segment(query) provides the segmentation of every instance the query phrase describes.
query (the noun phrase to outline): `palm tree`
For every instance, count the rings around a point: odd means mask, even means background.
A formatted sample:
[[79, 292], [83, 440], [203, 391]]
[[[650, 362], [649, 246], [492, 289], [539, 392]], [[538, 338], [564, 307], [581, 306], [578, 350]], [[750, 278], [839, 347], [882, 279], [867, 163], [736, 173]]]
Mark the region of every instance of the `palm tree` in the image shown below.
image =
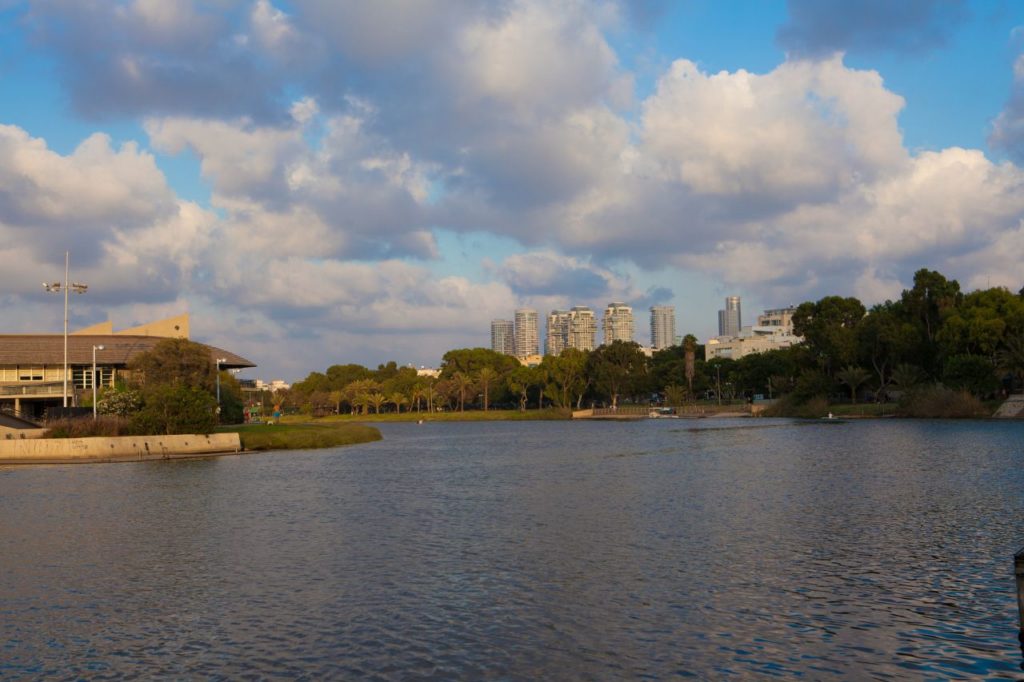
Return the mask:
[[472, 379], [466, 374], [462, 372], [456, 372], [453, 378], [458, 391], [459, 399], [459, 408], [460, 412], [464, 412], [465, 394], [473, 384]]
[[686, 395], [686, 389], [677, 385], [674, 384], [664, 387], [665, 400], [669, 407], [680, 408], [684, 403]]
[[869, 379], [871, 375], [868, 371], [860, 367], [849, 365], [844, 369], [836, 373], [836, 378], [842, 383], [848, 386], [851, 392], [851, 399], [854, 404], [856, 403], [856, 395], [857, 389]]
[[409, 401], [407, 397], [401, 393], [396, 391], [388, 398], [388, 402], [389, 402], [395, 406], [397, 413], [401, 414], [401, 406], [408, 403]]
[[376, 392], [368, 395], [367, 398], [368, 403], [373, 406], [375, 410], [375, 414], [379, 414], [381, 406], [387, 402], [387, 398], [382, 393]]
[[411, 404], [415, 405], [416, 412], [419, 413], [421, 408], [421, 402], [424, 397], [426, 392], [425, 387], [419, 384], [416, 384], [411, 388], [410, 395]]
[[479, 372], [477, 376], [483, 391], [483, 408], [485, 412], [488, 411], [489, 401], [489, 387], [492, 382], [498, 378], [498, 374], [492, 367], [483, 367]]
[[908, 390], [921, 383], [925, 378], [923, 370], [916, 365], [906, 364], [900, 364], [895, 367], [892, 373], [892, 381], [903, 390]]

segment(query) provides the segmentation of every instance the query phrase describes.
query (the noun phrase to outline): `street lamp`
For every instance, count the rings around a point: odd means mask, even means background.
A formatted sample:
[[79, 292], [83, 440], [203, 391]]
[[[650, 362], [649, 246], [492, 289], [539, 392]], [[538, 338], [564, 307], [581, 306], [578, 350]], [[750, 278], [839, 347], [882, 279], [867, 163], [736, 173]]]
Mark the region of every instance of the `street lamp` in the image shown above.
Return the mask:
[[217, 410], [218, 416], [220, 413], [220, 407], [221, 403], [220, 394], [220, 368], [221, 364], [227, 361], [226, 358], [218, 358], [215, 360], [216, 364], [216, 390]]
[[97, 378], [96, 355], [96, 351], [105, 349], [104, 345], [92, 345], [92, 374], [91, 379], [93, 394], [93, 415], [95, 421], [98, 415], [97, 408]]
[[63, 392], [63, 407], [68, 407], [68, 322], [69, 292], [73, 291], [78, 294], [83, 294], [87, 291], [88, 285], [75, 282], [69, 282], [69, 252], [66, 250], [65, 271], [64, 282], [42, 283], [46, 291], [56, 293], [64, 292], [64, 369]]

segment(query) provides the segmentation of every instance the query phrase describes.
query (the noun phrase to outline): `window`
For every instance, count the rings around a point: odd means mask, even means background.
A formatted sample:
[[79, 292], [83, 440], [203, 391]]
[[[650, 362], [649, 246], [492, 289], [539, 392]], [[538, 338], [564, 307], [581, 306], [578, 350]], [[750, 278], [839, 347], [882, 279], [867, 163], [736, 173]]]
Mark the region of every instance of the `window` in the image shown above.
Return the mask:
[[[72, 367], [72, 379], [74, 387], [78, 389], [91, 389], [93, 385], [92, 382], [92, 365], [87, 366]], [[97, 387], [108, 386], [112, 383], [112, 375], [113, 369], [110, 367], [97, 366]]]
[[24, 367], [18, 366], [18, 381], [26, 382], [31, 381], [36, 381], [40, 382], [43, 381], [44, 372], [42, 367]]

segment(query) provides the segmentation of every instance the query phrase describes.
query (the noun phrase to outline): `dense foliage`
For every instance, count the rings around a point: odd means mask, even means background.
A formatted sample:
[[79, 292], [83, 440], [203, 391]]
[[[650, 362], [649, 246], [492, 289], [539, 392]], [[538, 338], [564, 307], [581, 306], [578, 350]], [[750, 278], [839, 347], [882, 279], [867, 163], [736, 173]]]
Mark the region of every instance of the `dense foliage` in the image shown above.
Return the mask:
[[545, 356], [539, 366], [527, 368], [511, 357], [482, 348], [452, 350], [444, 355], [439, 378], [418, 376], [415, 369], [390, 362], [373, 370], [354, 364], [330, 366], [324, 373], [313, 372], [279, 399], [313, 414], [483, 409], [574, 408], [595, 405], [661, 402], [670, 405], [699, 400], [735, 400], [784, 397], [791, 406], [819, 406], [831, 401], [902, 401], [913, 414], [912, 399], [931, 405], [956, 402], [958, 414], [978, 411], [978, 399], [992, 398], [1020, 386], [1024, 380], [1024, 291], [1015, 294], [999, 287], [963, 294], [958, 282], [924, 268], [915, 274], [913, 288], [904, 291], [899, 299], [868, 308], [854, 297], [829, 296], [799, 305], [794, 318], [795, 332], [805, 340], [795, 347], [739, 358], [705, 360], [704, 348], [689, 334], [682, 344], [646, 356], [636, 343], [615, 342], [589, 352], [569, 348], [559, 356]]
[[136, 356], [129, 367], [129, 378], [115, 387], [103, 390], [97, 405], [98, 413], [126, 420], [128, 432], [143, 434], [210, 433], [219, 421], [231, 423], [241, 421], [242, 400], [238, 382], [227, 371], [220, 374], [221, 409], [219, 413], [215, 395], [218, 378], [215, 364], [208, 347], [185, 339], [165, 339], [156, 344], [151, 351]]

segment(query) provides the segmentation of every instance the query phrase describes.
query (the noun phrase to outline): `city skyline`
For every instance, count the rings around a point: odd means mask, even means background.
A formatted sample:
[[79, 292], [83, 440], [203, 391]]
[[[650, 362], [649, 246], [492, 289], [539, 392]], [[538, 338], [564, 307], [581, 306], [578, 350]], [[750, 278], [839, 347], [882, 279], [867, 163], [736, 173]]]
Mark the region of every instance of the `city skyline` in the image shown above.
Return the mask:
[[336, 363], [435, 365], [446, 349], [486, 344], [486, 325], [520, 307], [548, 313], [584, 303], [600, 316], [607, 301], [628, 301], [635, 311], [674, 304], [679, 331], [709, 339], [724, 296], [741, 296], [749, 312], [833, 294], [857, 297], [869, 306], [900, 295], [920, 267], [940, 271], [969, 289], [999, 286], [1021, 289], [1024, 234], [1024, 3], [921, 0], [913, 3], [771, 0], [755, 3], [507, 0], [424, 0], [416, 3], [259, 0], [73, 3], [0, 2], [0, 185], [0, 290], [7, 333], [49, 333], [63, 327], [62, 311], [38, 286], [62, 273], [64, 251], [71, 251], [71, 277], [91, 287], [70, 309], [70, 326], [85, 327], [109, 320], [122, 327], [188, 311], [197, 341], [239, 349], [266, 376], [297, 379], [314, 367]]

